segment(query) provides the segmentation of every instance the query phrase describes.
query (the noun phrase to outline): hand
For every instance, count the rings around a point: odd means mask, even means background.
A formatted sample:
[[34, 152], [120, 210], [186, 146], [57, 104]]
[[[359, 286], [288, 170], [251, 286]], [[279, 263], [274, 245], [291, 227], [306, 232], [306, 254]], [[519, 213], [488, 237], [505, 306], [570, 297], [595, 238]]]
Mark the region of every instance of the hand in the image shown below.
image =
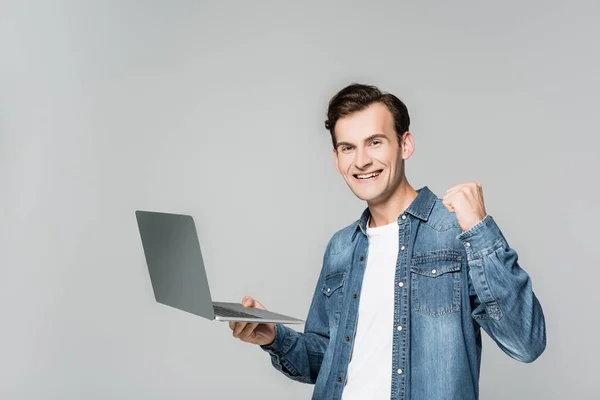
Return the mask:
[[453, 186], [447, 190], [442, 200], [443, 205], [451, 212], [455, 212], [459, 225], [463, 231], [467, 231], [479, 222], [486, 216], [486, 212], [483, 198], [482, 187], [479, 182], [469, 182]]
[[[271, 323], [256, 323], [238, 322], [230, 321], [229, 326], [233, 332], [233, 336], [245, 342], [260, 345], [268, 345], [273, 343], [275, 339], [275, 325]], [[241, 302], [244, 307], [253, 307], [266, 310], [264, 306], [256, 300], [246, 295]]]

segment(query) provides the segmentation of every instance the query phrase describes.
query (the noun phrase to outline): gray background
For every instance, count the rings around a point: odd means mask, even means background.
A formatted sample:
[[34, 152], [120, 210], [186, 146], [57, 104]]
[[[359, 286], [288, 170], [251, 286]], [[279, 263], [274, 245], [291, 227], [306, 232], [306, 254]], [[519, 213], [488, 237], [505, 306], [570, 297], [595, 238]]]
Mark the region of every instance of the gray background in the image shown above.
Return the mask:
[[0, 316], [0, 396], [4, 399], [76, 399], [309, 398], [313, 387], [288, 380], [271, 367], [267, 353], [233, 338], [228, 326], [158, 305], [153, 298], [134, 215], [136, 208], [194, 214], [216, 301], [238, 301], [251, 294], [273, 310], [305, 318], [328, 239], [337, 230], [356, 219], [364, 207], [334, 170], [329, 136], [323, 126], [327, 101], [338, 89], [353, 81], [374, 84], [401, 97], [409, 107], [417, 150], [406, 166], [409, 180], [416, 188], [427, 185], [440, 197], [452, 184], [481, 180], [488, 212], [495, 218], [533, 281], [547, 318], [548, 347], [534, 364], [522, 364], [507, 357], [485, 335], [481, 385], [482, 399], [592, 399], [600, 393], [597, 374], [598, 342], [598, 207], [600, 64], [598, 49], [600, 4], [596, 1], [556, 2], [358, 2], [352, 3], [151, 1], [41, 2], [2, 1], [0, 15], [0, 247]]

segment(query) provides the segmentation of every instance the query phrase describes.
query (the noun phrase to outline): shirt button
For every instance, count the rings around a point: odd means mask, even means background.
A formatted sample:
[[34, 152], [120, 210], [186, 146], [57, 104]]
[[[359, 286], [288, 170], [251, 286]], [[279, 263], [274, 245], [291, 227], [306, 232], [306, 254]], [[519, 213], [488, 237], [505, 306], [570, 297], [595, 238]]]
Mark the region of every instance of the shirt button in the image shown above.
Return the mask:
[[401, 218], [401, 219], [405, 220], [406, 219], [406, 215], [402, 215]]
[[405, 246], [401, 246], [401, 250], [405, 250]]
[[330, 288], [327, 288], [327, 289], [328, 294], [331, 290]]
[[398, 283], [399, 287], [403, 287], [404, 285], [404, 281], [403, 283], [402, 281]]
[[360, 256], [360, 261], [363, 261], [364, 260], [364, 256]]
[[434, 268], [431, 272], [432, 274], [436, 274], [437, 272], [436, 268], [435, 270]]
[[342, 380], [342, 378], [338, 376], [337, 380], [339, 381], [337, 382], [341, 382]]
[[358, 297], [357, 294], [354, 294], [353, 297], [355, 299]]
[[400, 369], [398, 369], [397, 372], [397, 374], [400, 374], [398, 375], [402, 374], [402, 370]]
[[402, 329], [402, 326], [398, 326], [397, 329], [398, 331], [402, 331], [403, 327]]
[[469, 247], [471, 246], [470, 242], [466, 242], [466, 246]]
[[350, 337], [349, 336], [345, 336], [347, 337], [345, 338], [348, 343], [350, 341]]

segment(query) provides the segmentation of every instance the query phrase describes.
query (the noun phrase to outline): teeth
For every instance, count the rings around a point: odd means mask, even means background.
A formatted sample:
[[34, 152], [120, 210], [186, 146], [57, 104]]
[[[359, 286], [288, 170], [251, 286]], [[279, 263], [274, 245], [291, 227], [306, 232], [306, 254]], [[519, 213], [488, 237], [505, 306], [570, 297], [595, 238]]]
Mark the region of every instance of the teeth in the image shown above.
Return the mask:
[[365, 175], [356, 175], [358, 179], [366, 179], [379, 175], [379, 172], [374, 172], [376, 173], [373, 173]]

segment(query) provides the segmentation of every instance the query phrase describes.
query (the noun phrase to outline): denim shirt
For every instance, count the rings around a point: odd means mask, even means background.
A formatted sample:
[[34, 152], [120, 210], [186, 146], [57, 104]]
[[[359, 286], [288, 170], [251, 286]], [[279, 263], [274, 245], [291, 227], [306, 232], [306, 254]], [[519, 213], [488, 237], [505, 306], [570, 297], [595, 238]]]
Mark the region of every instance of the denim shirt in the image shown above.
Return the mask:
[[[533, 291], [530, 276], [519, 266], [517, 252], [510, 247], [493, 218], [489, 214], [469, 230], [462, 232], [454, 213], [448, 211], [437, 196], [424, 186], [410, 205], [398, 218], [399, 230], [399, 250], [395, 272], [394, 317], [391, 375], [391, 399], [435, 400], [440, 399], [478, 399], [481, 352], [481, 327], [507, 355], [521, 362], [532, 362], [544, 351], [546, 344], [545, 320], [541, 306]], [[365, 229], [370, 213], [367, 207], [358, 220], [333, 235], [326, 248], [322, 268], [311, 303], [303, 333], [277, 323], [275, 341], [270, 345], [260, 346], [270, 355], [273, 366], [289, 378], [300, 382], [314, 384], [313, 399], [341, 399], [356, 331], [362, 280], [368, 256], [368, 240]]]

